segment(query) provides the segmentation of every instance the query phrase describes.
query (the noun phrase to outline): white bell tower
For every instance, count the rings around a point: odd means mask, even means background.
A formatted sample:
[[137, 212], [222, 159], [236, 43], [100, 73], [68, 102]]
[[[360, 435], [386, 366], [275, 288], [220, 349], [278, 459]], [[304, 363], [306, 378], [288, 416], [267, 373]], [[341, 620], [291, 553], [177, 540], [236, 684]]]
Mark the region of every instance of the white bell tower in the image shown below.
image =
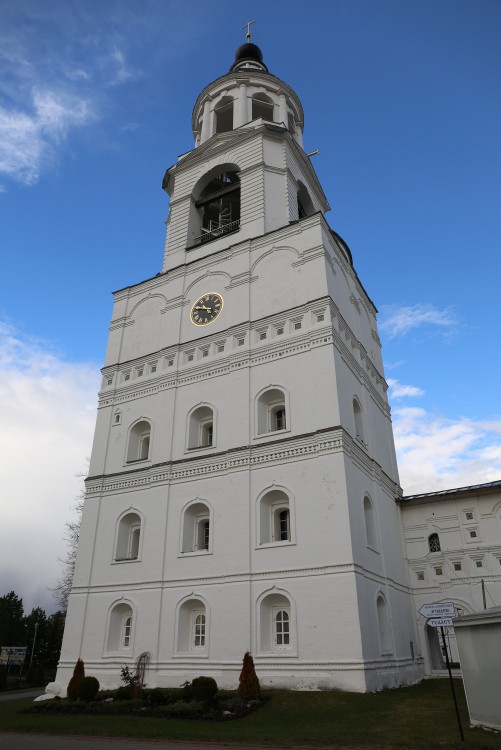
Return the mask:
[[397, 498], [400, 492], [374, 305], [357, 277], [347, 245], [326, 222], [327, 201], [303, 145], [303, 110], [295, 91], [268, 71], [259, 48], [248, 41], [238, 49], [231, 70], [201, 91], [193, 111], [194, 148], [166, 171], [163, 186], [171, 198], [163, 271], [156, 276], [116, 292], [105, 365], [74, 581], [57, 680], [66, 686], [78, 656], [105, 688], [118, 685], [121, 664], [132, 664], [141, 652], [151, 652], [148, 686], [176, 686], [201, 674], [214, 676], [220, 686], [235, 687], [245, 650], [251, 650], [262, 685], [367, 691], [414, 682], [421, 678], [421, 663], [413, 652], [417, 639], [410, 601]]

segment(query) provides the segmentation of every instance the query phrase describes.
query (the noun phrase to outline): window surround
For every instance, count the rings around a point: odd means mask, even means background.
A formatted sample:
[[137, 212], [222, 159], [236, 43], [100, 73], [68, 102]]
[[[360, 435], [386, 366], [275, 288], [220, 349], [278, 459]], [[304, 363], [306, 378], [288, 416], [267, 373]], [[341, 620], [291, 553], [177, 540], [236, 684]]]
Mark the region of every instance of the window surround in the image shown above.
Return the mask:
[[135, 605], [129, 600], [123, 599], [113, 602], [108, 611], [107, 622], [103, 652], [104, 657], [110, 656], [114, 658], [118, 655], [122, 658], [128, 656], [132, 657], [137, 618], [136, 614]]
[[213, 450], [216, 446], [217, 426], [217, 414], [213, 405], [206, 402], [201, 402], [191, 409], [187, 416], [186, 433], [186, 439], [185, 452]]
[[151, 460], [152, 430], [152, 423], [147, 417], [139, 417], [130, 427], [128, 432], [126, 449], [125, 464], [144, 462]]
[[[292, 597], [287, 591], [273, 587], [262, 593], [257, 601], [257, 638], [256, 651], [257, 655], [270, 657], [285, 658], [297, 657], [297, 630], [295, 602]], [[276, 617], [281, 612], [285, 612], [288, 617], [285, 621], [288, 625], [288, 643], [278, 643], [277, 630], [285, 631], [283, 627], [277, 627], [279, 624], [283, 626], [284, 621], [283, 617], [278, 624]]]
[[289, 399], [289, 395], [283, 386], [271, 384], [260, 391], [255, 398], [254, 420], [254, 439], [272, 438], [287, 433], [291, 431], [291, 423]]
[[141, 513], [135, 508], [131, 506], [118, 517], [116, 526], [114, 543], [112, 564], [136, 563], [141, 561], [143, 536], [144, 532], [144, 521]]
[[[175, 650], [172, 658], [192, 658], [196, 659], [209, 657], [210, 617], [210, 611], [207, 600], [196, 592], [192, 592], [178, 603], [176, 610], [175, 627]], [[195, 645], [195, 640], [203, 637], [203, 644]], [[199, 619], [202, 615], [204, 619], [203, 622]]]
[[439, 535], [436, 531], [428, 535], [428, 548], [430, 553], [434, 553], [441, 552], [441, 545]]
[[[296, 545], [295, 510], [295, 503], [293, 494], [283, 486], [273, 485], [261, 492], [257, 499], [256, 506], [256, 544], [255, 549], [273, 548]], [[281, 515], [287, 511], [287, 516]]]
[[367, 548], [379, 554], [379, 549], [376, 514], [374, 504], [370, 495], [366, 492], [363, 497], [363, 508], [366, 538], [366, 544]]
[[213, 540], [213, 510], [211, 505], [207, 500], [197, 497], [184, 506], [181, 515], [180, 541], [178, 557], [185, 557], [212, 554]]

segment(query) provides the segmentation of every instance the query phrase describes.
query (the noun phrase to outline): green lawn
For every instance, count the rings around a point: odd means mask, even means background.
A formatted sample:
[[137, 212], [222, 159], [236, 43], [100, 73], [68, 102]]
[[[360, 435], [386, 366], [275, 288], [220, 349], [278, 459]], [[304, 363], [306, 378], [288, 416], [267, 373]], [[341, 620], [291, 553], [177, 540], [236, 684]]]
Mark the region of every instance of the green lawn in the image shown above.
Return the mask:
[[468, 728], [468, 713], [460, 681], [455, 681], [466, 742], [461, 743], [448, 680], [430, 680], [416, 686], [366, 695], [338, 692], [305, 692], [273, 691], [269, 702], [258, 711], [241, 720], [221, 722], [186, 721], [130, 716], [61, 716], [18, 714], [17, 710], [29, 704], [27, 700], [0, 702], [0, 731], [37, 732], [47, 733], [215, 741], [220, 742], [268, 744], [288, 746], [314, 745], [332, 748], [348, 746], [353, 750], [391, 748], [429, 750], [438, 748], [450, 750], [462, 748], [473, 750], [501, 749], [501, 734]]

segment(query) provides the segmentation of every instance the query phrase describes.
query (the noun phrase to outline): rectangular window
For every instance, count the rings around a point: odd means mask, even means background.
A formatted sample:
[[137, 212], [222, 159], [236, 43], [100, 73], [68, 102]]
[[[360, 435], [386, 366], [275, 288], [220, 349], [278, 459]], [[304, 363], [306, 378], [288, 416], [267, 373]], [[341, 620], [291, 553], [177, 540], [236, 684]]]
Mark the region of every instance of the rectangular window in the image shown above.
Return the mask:
[[241, 337], [237, 339], [237, 345], [239, 346], [243, 346], [245, 343], [245, 338], [243, 337]]
[[139, 377], [143, 376], [144, 370], [144, 368], [140, 367], [142, 368], [138, 368], [136, 372], [137, 376], [138, 377]]
[[316, 321], [319, 322], [323, 322], [325, 318], [325, 317], [324, 313], [318, 313], [316, 316]]
[[194, 359], [194, 352], [187, 352], [186, 355], [186, 361], [188, 362], [192, 362]]
[[201, 350], [202, 356], [204, 358], [209, 356], [209, 350], [206, 348]]
[[129, 381], [130, 379], [130, 372], [125, 372], [123, 375], [123, 380], [125, 381]]
[[112, 377], [107, 379], [107, 384], [108, 386], [112, 385], [113, 381]]
[[302, 328], [302, 323], [301, 321], [297, 321], [295, 322], [294, 323], [294, 330], [298, 330]]
[[286, 647], [290, 645], [290, 618], [288, 610], [278, 608], [273, 608], [274, 629], [275, 641], [276, 646], [281, 647]]
[[476, 560], [476, 567], [478, 568], [482, 568], [483, 566], [483, 561], [481, 560]]
[[473, 512], [469, 511], [467, 512], [465, 512], [466, 521], [467, 520], [473, 520]]
[[435, 567], [435, 574], [438, 576], [442, 576], [443, 574], [443, 572], [442, 567]]
[[422, 581], [424, 581], [425, 575], [424, 577], [424, 572], [420, 571], [416, 573], [417, 577], [417, 580]]
[[283, 335], [284, 331], [284, 327], [282, 326], [280, 326], [276, 328], [276, 336]]
[[201, 648], [205, 646], [205, 614], [199, 611], [195, 610], [193, 613], [193, 632], [192, 643], [194, 648]]
[[454, 562], [453, 565], [455, 571], [460, 571], [462, 570], [462, 566], [461, 562]]
[[224, 343], [221, 343], [217, 345], [217, 352], [220, 353], [224, 352], [225, 347]]
[[151, 363], [150, 366], [150, 373], [155, 373], [157, 370], [157, 363]]
[[168, 367], [172, 367], [174, 364], [174, 358], [173, 360], [172, 358], [167, 360], [167, 365]]
[[470, 530], [469, 532], [470, 538], [477, 538], [477, 532], [473, 530]]

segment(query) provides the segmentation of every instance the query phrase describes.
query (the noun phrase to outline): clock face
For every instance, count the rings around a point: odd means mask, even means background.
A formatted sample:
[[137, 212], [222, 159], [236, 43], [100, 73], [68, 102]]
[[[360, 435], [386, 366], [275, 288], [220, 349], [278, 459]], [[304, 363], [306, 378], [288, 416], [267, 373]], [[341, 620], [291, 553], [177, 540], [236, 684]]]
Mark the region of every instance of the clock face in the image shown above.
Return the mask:
[[224, 302], [222, 296], [217, 293], [207, 293], [198, 299], [194, 304], [191, 310], [190, 317], [193, 324], [199, 326], [203, 326], [208, 324], [215, 320], [222, 311]]

